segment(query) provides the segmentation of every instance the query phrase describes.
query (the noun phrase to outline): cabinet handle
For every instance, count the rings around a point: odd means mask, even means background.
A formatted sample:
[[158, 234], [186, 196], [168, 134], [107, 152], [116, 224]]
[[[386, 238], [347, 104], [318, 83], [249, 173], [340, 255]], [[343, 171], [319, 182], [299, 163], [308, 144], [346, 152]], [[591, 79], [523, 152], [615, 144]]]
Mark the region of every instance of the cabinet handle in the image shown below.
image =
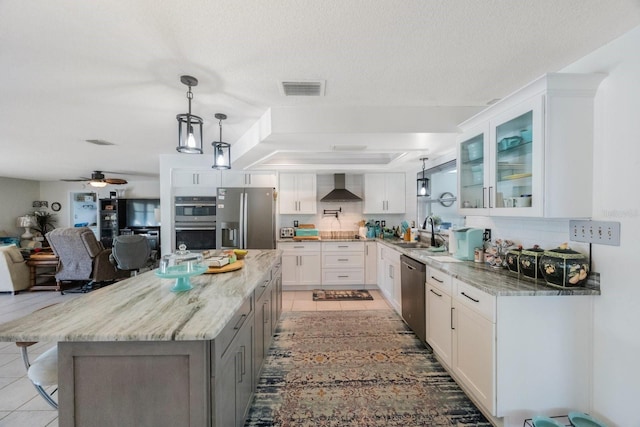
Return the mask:
[[439, 279], [438, 278], [431, 275], [430, 278], [431, 276], [431, 280], [432, 279], [439, 283], [443, 283], [443, 281]]
[[338, 248], [347, 248], [350, 246], [346, 245], [339, 245]]
[[369, 250], [369, 246], [367, 245], [365, 245], [365, 255], [367, 255], [368, 257], [369, 253], [368, 255]]
[[480, 300], [474, 298], [466, 294], [464, 293], [466, 292], [461, 292], [461, 296], [462, 295], [471, 300], [477, 303], [481, 302], [480, 301]]
[[411, 270], [415, 270], [416, 268], [410, 265], [405, 262], [401, 263], [407, 267], [407, 268]]
[[234, 357], [235, 361], [236, 379], [237, 384], [242, 382], [242, 377], [241, 354], [238, 350], [238, 352], [236, 352]]
[[294, 248], [299, 249], [304, 249], [305, 246], [294, 246]]
[[432, 289], [430, 289], [430, 292], [434, 294], [439, 297], [442, 297], [442, 294], [439, 294]]
[[269, 301], [268, 301], [264, 303], [263, 304], [263, 324], [264, 324], [268, 323], [268, 319], [269, 320], [266, 315], [267, 313], [267, 308]]
[[482, 194], [483, 198], [482, 203], [482, 207], [485, 208], [487, 207], [485, 202], [486, 200], [485, 201], [485, 196], [487, 189], [486, 187], [483, 187], [483, 192]]
[[234, 330], [239, 330], [242, 326], [243, 325], [245, 320], [246, 320], [247, 316], [246, 314], [243, 314], [236, 325], [234, 326]]
[[347, 278], [350, 276], [346, 275], [338, 275], [338, 278]]
[[348, 259], [337, 259], [337, 261], [342, 262], [347, 262], [350, 260]]
[[489, 186], [488, 199], [489, 203], [487, 204], [489, 204], [489, 208], [493, 208], [495, 206], [492, 206], [491, 199], [491, 195], [493, 187], [494, 186]]
[[394, 269], [392, 265], [389, 265], [389, 276], [390, 278], [394, 278], [394, 274], [393, 273]]
[[455, 330], [454, 323], [454, 313], [455, 307], [451, 307], [451, 329], [454, 330]]

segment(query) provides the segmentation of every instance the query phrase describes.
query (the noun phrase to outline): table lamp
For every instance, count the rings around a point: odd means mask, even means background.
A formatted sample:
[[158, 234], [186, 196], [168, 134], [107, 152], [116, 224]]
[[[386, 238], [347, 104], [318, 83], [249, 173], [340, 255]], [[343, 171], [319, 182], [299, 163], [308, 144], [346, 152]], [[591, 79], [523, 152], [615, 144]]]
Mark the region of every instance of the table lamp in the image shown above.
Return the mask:
[[29, 228], [33, 226], [33, 221], [31, 217], [29, 216], [22, 216], [17, 218], [16, 225], [19, 227], [25, 228], [25, 233], [21, 235], [22, 240], [23, 239], [31, 239], [33, 236]]

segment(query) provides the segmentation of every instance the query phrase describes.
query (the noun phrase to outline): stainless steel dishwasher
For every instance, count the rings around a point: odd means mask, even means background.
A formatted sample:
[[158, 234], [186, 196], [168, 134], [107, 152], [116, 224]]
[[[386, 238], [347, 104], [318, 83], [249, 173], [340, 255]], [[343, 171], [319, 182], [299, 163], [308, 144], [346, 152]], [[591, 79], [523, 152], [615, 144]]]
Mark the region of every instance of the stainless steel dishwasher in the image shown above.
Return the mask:
[[402, 254], [401, 259], [401, 286], [402, 316], [406, 322], [418, 337], [424, 342], [426, 342], [426, 329], [425, 294], [426, 272], [426, 266], [422, 263]]

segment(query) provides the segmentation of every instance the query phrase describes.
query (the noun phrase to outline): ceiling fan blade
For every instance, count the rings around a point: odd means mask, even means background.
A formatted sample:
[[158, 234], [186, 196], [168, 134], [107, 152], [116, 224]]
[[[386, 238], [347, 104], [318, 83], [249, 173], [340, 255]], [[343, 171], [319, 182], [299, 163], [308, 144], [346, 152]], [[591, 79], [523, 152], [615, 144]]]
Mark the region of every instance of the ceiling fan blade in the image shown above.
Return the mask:
[[103, 181], [109, 184], [116, 185], [121, 185], [129, 183], [126, 180], [117, 178], [107, 178], [103, 180]]
[[92, 180], [90, 178], [82, 177], [81, 178], [73, 179], [61, 179], [61, 181], [66, 182], [79, 182]]

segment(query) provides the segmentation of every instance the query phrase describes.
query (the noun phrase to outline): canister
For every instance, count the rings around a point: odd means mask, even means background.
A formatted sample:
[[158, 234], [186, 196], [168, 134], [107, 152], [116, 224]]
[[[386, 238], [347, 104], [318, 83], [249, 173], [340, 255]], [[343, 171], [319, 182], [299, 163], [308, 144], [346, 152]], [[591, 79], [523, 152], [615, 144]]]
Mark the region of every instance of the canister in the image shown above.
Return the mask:
[[484, 261], [484, 249], [479, 247], [474, 249], [474, 262], [477, 263], [483, 263]]
[[544, 249], [540, 249], [536, 244], [533, 248], [522, 250], [519, 259], [519, 271], [526, 277], [534, 279], [541, 278], [542, 276], [540, 269], [540, 259], [544, 253]]

